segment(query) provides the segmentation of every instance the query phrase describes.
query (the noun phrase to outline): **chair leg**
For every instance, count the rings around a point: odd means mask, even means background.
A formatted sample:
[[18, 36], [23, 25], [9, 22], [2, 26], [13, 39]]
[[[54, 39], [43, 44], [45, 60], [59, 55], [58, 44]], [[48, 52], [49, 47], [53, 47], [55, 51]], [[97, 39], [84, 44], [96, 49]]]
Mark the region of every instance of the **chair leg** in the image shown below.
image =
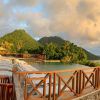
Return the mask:
[[6, 95], [7, 99], [5, 100], [14, 100], [14, 96], [13, 85], [11, 84], [9, 84], [6, 89], [8, 89], [6, 91]]

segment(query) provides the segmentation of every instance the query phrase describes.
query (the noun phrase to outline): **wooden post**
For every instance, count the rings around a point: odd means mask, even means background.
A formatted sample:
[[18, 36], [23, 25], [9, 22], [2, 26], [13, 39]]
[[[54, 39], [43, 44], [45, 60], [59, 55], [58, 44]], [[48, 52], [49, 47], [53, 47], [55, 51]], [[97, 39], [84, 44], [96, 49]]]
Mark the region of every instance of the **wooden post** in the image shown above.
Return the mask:
[[99, 88], [99, 76], [100, 78], [99, 73], [99, 68], [97, 68], [97, 88]]
[[56, 92], [56, 74], [54, 72], [53, 84], [53, 100], [55, 100]]
[[83, 72], [83, 81], [82, 86], [83, 84], [82, 89], [82, 91], [85, 87], [85, 76]]
[[95, 79], [94, 74], [93, 72], [92, 81], [93, 85], [95, 85], [94, 79], [95, 81], [94, 77]]
[[60, 96], [61, 86], [61, 78], [59, 76], [58, 81], [58, 96]]
[[24, 99], [27, 100], [27, 80], [25, 78], [25, 82], [24, 93]]
[[98, 79], [99, 86], [100, 88], [100, 68], [98, 68], [98, 69], [99, 81]]
[[52, 90], [51, 92], [52, 86], [52, 74], [50, 72], [49, 79], [49, 95], [48, 100], [51, 100], [51, 94]]
[[79, 70], [76, 74], [76, 94], [79, 94]]
[[46, 94], [46, 80], [44, 81], [43, 90], [43, 95], [45, 98]]
[[80, 69], [79, 74], [79, 95], [82, 91], [81, 90], [81, 77], [82, 77], [81, 73], [82, 71]]
[[72, 88], [74, 91], [74, 85], [76, 84], [74, 82], [75, 80], [73, 76], [72, 83]]
[[95, 71], [95, 89], [97, 89], [97, 68]]

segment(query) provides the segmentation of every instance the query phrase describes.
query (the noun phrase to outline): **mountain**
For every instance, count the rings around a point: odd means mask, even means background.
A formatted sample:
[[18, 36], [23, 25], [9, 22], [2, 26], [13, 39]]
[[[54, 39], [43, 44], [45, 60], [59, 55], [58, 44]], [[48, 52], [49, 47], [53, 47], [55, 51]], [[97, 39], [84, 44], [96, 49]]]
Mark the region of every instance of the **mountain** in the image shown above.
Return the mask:
[[42, 45], [52, 43], [57, 45], [58, 46], [64, 45], [62, 44], [66, 41], [61, 38], [57, 36], [52, 36], [50, 37], [45, 37], [41, 38], [38, 42], [42, 44]]
[[[49, 37], [45, 37], [41, 38], [38, 42], [42, 44], [42, 45], [52, 43], [57, 45], [58, 46], [62, 46], [66, 41], [66, 40], [63, 39], [57, 36], [53, 36]], [[77, 48], [75, 49], [80, 48], [85, 51], [86, 54], [89, 60], [96, 60], [100, 59], [100, 57], [93, 54], [86, 50], [82, 48], [77, 46], [78, 45], [75, 45], [73, 46]], [[70, 45], [74, 44], [68, 41], [66, 42], [70, 43], [68, 44]]]
[[[22, 53], [26, 51], [31, 51], [33, 54], [35, 49], [37, 52], [38, 50], [43, 51], [43, 47], [42, 49], [38, 48], [42, 45], [50, 44], [48, 47], [47, 45], [47, 52], [49, 47], [50, 48], [52, 47], [53, 49], [52, 50], [56, 48], [53, 44], [56, 44], [57, 46], [58, 47], [62, 49], [61, 47], [64, 46], [65, 43], [65, 47], [63, 47], [63, 49], [66, 48], [65, 52], [64, 50], [62, 53], [62, 57], [66, 54], [67, 54], [66, 50], [68, 50], [67, 48], [69, 48], [69, 51], [71, 53], [75, 53], [76, 55], [76, 51], [78, 54], [80, 51], [80, 54], [82, 50], [85, 51], [86, 55], [87, 55], [88, 59], [93, 60], [100, 59], [100, 57], [95, 55], [84, 49], [80, 47], [79, 47], [73, 43], [72, 43], [69, 41], [67, 41], [57, 36], [45, 37], [42, 38], [38, 41], [37, 41], [34, 39], [24, 30], [19, 29], [7, 34], [0, 38], [0, 46], [6, 49], [6, 50], [10, 50], [14, 52], [21, 52], [19, 53], [23, 52]], [[60, 54], [61, 57], [61, 52], [59, 48], [58, 50], [53, 51], [54, 52], [52, 53], [54, 57], [56, 57], [57, 56], [59, 59], [58, 55]], [[56, 56], [53, 54], [55, 52], [56, 52], [56, 55]], [[58, 54], [58, 51], [60, 52], [59, 54]], [[49, 53], [51, 53], [50, 50]], [[49, 43], [53, 43], [51, 44]]]
[[93, 54], [88, 51], [84, 49], [85, 53], [86, 52], [88, 59], [93, 60], [100, 60], [100, 56], [98, 56], [94, 54]]
[[13, 46], [13, 50], [14, 48], [16, 52], [17, 51], [21, 49], [26, 50], [31, 49], [35, 49], [39, 47], [39, 43], [35, 40], [24, 30], [18, 29], [20, 30], [16, 30], [12, 32], [7, 34], [0, 38], [0, 43], [4, 43], [5, 41], [12, 44]]

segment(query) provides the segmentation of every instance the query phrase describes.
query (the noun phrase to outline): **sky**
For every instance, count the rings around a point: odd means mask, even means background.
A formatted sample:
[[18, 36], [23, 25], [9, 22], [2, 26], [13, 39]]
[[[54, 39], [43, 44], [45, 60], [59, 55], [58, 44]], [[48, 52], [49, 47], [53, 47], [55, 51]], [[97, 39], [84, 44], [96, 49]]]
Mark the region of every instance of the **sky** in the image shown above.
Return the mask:
[[6, 33], [8, 33], [13, 31], [16, 29], [25, 29], [30, 35], [36, 39], [38, 39], [44, 36], [59, 36], [63, 38], [72, 42], [73, 42], [79, 46], [80, 46], [97, 55], [100, 55], [100, 0], [0, 0], [0, 36], [2, 36]]

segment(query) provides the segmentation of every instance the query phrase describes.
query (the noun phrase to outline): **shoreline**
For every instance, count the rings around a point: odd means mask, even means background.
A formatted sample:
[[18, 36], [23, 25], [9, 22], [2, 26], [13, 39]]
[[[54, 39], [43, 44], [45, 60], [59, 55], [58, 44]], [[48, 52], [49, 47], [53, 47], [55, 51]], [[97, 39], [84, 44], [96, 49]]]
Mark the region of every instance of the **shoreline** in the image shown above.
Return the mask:
[[[39, 61], [35, 61], [38, 62], [61, 62], [61, 60], [37, 60]], [[20, 60], [29, 59], [35, 59], [33, 58], [16, 58]]]
[[58, 62], [62, 62], [59, 60], [44, 60], [44, 62], [56, 62], [54, 63]]

